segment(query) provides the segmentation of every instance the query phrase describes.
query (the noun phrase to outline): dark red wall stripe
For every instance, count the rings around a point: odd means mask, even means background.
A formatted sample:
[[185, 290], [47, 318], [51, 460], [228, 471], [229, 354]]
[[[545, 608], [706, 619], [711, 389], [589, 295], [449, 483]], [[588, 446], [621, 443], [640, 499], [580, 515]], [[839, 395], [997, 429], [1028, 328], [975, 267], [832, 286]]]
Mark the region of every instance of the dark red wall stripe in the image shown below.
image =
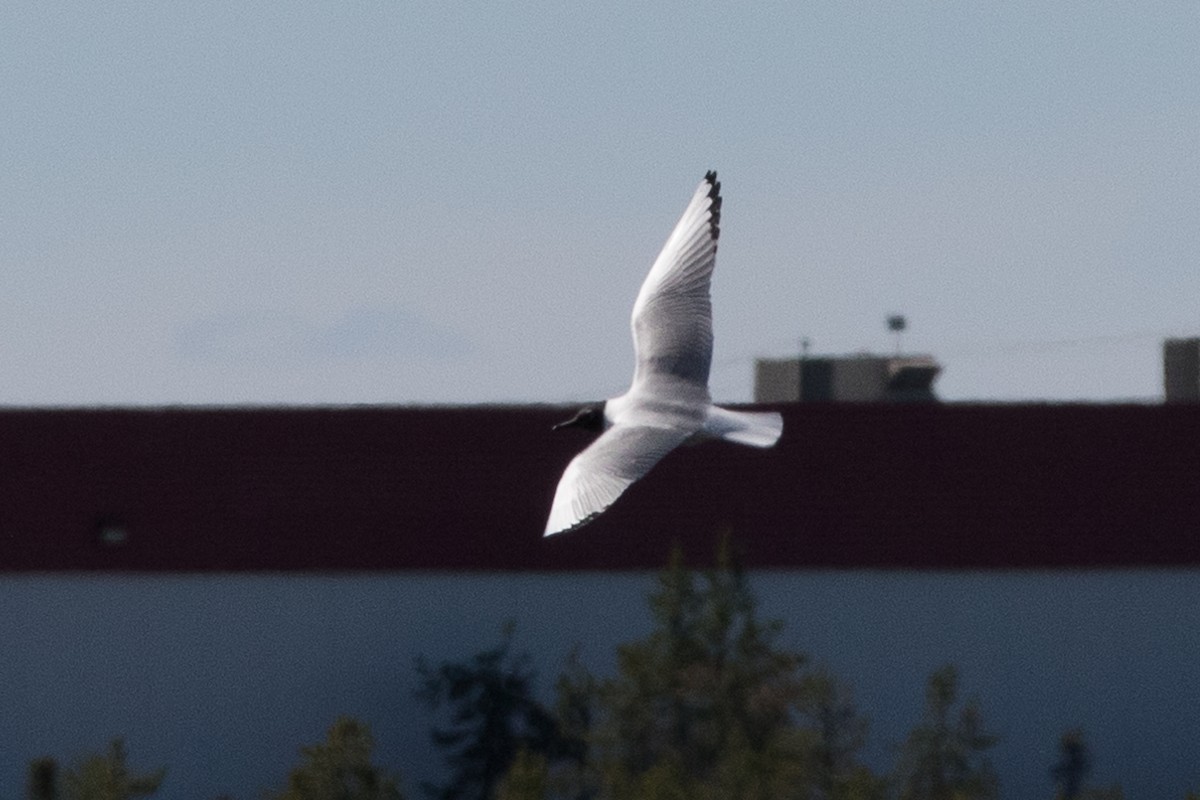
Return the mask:
[[708, 560], [718, 539], [729, 534], [747, 566], [765, 568], [997, 568], [1169, 566], [1200, 565], [1200, 406], [1100, 405], [830, 405], [779, 406], [785, 417], [785, 436], [775, 449], [764, 451], [721, 444], [684, 447], [666, 459], [597, 521], [577, 532], [545, 540], [541, 533], [556, 482], [567, 461], [591, 439], [581, 431], [549, 431], [567, 410], [555, 407], [437, 407], [78, 409], [0, 410], [0, 571], [579, 570], [658, 569], [677, 540], [696, 561]]

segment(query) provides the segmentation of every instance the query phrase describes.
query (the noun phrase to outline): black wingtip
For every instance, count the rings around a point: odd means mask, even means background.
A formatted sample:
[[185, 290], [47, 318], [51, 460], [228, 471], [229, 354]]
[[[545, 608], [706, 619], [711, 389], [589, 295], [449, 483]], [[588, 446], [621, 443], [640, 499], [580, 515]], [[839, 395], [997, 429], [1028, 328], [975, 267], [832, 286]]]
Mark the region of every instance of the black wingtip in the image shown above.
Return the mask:
[[705, 175], [705, 180], [709, 185], [709, 189], [708, 196], [711, 200], [710, 207], [710, 227], [712, 239], [715, 241], [719, 239], [720, 230], [719, 226], [720, 220], [722, 200], [720, 193], [721, 184], [717, 179], [717, 174], [715, 170], [708, 170]]

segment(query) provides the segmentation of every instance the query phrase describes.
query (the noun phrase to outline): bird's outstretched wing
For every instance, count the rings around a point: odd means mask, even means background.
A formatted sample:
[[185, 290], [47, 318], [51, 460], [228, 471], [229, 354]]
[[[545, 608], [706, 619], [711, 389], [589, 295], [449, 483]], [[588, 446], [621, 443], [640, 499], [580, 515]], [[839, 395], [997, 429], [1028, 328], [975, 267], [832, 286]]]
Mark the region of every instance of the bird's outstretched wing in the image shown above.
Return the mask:
[[722, 199], [715, 172], [708, 172], [661, 251], [643, 283], [633, 309], [632, 326], [636, 355], [635, 386], [656, 374], [674, 376], [703, 386], [707, 386], [713, 341], [710, 284], [715, 261]]
[[609, 429], [570, 462], [558, 484], [544, 535], [548, 536], [580, 527], [604, 511], [633, 483], [643, 476], [668, 453], [688, 438], [691, 432], [654, 427], [617, 424]]

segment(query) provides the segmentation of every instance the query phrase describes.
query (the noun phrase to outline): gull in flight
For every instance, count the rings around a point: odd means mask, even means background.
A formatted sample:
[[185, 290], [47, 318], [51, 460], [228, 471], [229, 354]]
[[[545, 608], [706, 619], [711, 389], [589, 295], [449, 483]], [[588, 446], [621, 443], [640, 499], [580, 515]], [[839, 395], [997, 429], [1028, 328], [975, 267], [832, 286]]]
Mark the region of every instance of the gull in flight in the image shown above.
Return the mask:
[[575, 530], [595, 518], [673, 449], [690, 440], [719, 439], [762, 448], [774, 446], [782, 432], [782, 417], [776, 412], [743, 412], [712, 405], [708, 385], [713, 340], [710, 283], [716, 255], [722, 199], [715, 171], [706, 174], [643, 282], [633, 309], [631, 320], [636, 362], [632, 385], [625, 394], [582, 409], [572, 418], [554, 429], [575, 426], [604, 433], [570, 462], [558, 483], [544, 536]]

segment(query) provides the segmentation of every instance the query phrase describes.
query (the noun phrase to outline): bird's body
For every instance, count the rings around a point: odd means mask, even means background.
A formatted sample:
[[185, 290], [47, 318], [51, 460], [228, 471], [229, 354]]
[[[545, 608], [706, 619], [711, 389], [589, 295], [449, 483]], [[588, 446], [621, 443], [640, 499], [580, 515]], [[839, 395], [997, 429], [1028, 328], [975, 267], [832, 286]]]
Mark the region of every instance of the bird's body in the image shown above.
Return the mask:
[[631, 323], [636, 354], [635, 374], [630, 389], [624, 394], [583, 410], [574, 418], [556, 427], [577, 426], [605, 432], [571, 461], [559, 482], [545, 531], [546, 536], [580, 527], [595, 517], [674, 448], [688, 441], [716, 438], [757, 447], [771, 447], [782, 433], [782, 419], [778, 413], [733, 411], [713, 405], [707, 386], [713, 341], [710, 284], [719, 234], [721, 195], [715, 172], [707, 173], [645, 279], [634, 306]]

